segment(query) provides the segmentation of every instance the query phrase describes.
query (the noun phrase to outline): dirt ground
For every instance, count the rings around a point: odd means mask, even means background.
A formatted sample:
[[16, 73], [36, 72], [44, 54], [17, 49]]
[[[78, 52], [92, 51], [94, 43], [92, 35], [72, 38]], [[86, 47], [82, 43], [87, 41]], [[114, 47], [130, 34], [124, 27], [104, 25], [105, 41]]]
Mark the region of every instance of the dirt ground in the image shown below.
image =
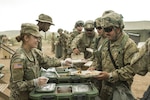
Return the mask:
[[[148, 87], [150, 84], [150, 80], [149, 82], [150, 78], [150, 73], [146, 73], [148, 74], [145, 76], [143, 76], [135, 75], [133, 84], [132, 85], [132, 91], [135, 97], [138, 98], [136, 97], [140, 98], [142, 97], [144, 92]], [[9, 84], [10, 71], [9, 70], [10, 59], [4, 59], [3, 57], [2, 50], [0, 50], [0, 64], [4, 64], [5, 66], [2, 71], [3, 74], [4, 72], [5, 76], [1, 79], [4, 81], [8, 83]], [[55, 56], [51, 51], [51, 49], [50, 44], [46, 43], [44, 44], [43, 45], [43, 52], [48, 55], [52, 57]], [[7, 91], [5, 94], [9, 95], [10, 91]], [[15, 50], [17, 47], [13, 46], [14, 47], [10, 47]]]

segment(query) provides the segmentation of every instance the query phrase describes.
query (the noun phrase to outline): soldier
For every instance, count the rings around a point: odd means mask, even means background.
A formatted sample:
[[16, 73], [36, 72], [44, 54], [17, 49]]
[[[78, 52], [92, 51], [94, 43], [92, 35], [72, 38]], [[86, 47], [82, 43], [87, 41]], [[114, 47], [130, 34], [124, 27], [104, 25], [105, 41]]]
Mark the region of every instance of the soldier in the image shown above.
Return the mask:
[[[94, 78], [97, 78], [98, 80], [102, 80], [102, 88], [100, 94], [101, 99], [104, 100], [112, 100], [112, 98], [115, 100], [120, 100], [116, 98], [115, 99], [112, 97], [114, 89], [116, 89], [117, 86], [122, 86], [122, 85], [130, 90], [134, 75], [133, 69], [130, 65], [131, 59], [133, 56], [138, 50], [134, 41], [129, 38], [127, 34], [123, 31], [124, 26], [123, 19], [122, 15], [121, 15], [117, 13], [113, 12], [102, 16], [102, 24], [101, 24], [106, 36], [108, 39], [108, 41], [104, 42], [103, 43], [101, 47], [97, 53], [97, 60], [98, 58], [97, 65], [98, 69], [101, 69], [102, 71], [99, 75]], [[132, 98], [135, 98], [131, 95], [133, 94], [130, 94]], [[95, 67], [94, 65], [93, 67]]]
[[[98, 17], [95, 21], [94, 25], [95, 24], [96, 31], [97, 29], [98, 36], [95, 40], [95, 45], [93, 51], [93, 57], [91, 57], [92, 62], [93, 61], [96, 61], [98, 59], [94, 56], [97, 56], [95, 55], [96, 53], [100, 48], [103, 43], [103, 42], [107, 40], [106, 35], [105, 35], [103, 30], [101, 26], [101, 21], [102, 23], [101, 18], [102, 17]], [[101, 84], [102, 82], [94, 78], [93, 77], [93, 81], [95, 85], [99, 91], [99, 94], [101, 89]], [[92, 67], [89, 67], [88, 70], [93, 70], [96, 68]], [[98, 70], [102, 70], [100, 69], [95, 69]]]
[[[139, 52], [137, 52], [134, 56], [131, 61], [131, 65], [134, 69], [135, 73], [143, 76], [147, 74], [149, 71], [150, 73], [150, 38], [148, 38], [145, 43], [140, 49], [139, 47]], [[149, 100], [150, 98], [150, 84], [148, 88], [145, 92], [144, 91], [143, 98], [139, 100]]]
[[[103, 30], [101, 25], [102, 21], [101, 17], [98, 17], [95, 21], [95, 27], [97, 31], [98, 35], [97, 39], [96, 37], [95, 47], [96, 51], [95, 52], [99, 49], [100, 49], [100, 48], [103, 43], [103, 42], [107, 40], [105, 33]], [[108, 11], [104, 11], [102, 15], [103, 16], [110, 13], [115, 12], [111, 10], [106, 10]]]
[[143, 76], [147, 74], [147, 72], [150, 72], [150, 58], [149, 60], [150, 56], [150, 38], [148, 38], [145, 43], [140, 49], [139, 47], [139, 52], [136, 53], [131, 61], [131, 64], [134, 68], [135, 73], [136, 73]]
[[55, 49], [55, 44], [54, 46], [55, 40], [55, 34], [56, 33], [52, 32], [51, 39], [51, 52], [54, 53]]
[[63, 33], [63, 29], [59, 28], [57, 32], [59, 33], [58, 45], [59, 44], [62, 48], [62, 52], [63, 50], [62, 55], [61, 59], [65, 59], [67, 56], [67, 46], [68, 34]]
[[72, 31], [68, 39], [67, 46], [67, 55], [70, 59], [72, 51], [71, 48], [71, 44], [73, 40], [77, 35], [81, 34], [82, 30], [83, 30], [84, 22], [82, 20], [78, 20], [75, 24], [73, 32]]
[[[45, 14], [40, 14], [38, 20], [35, 20], [39, 23], [37, 24], [39, 27], [39, 31], [47, 32], [50, 28], [51, 25], [54, 25], [51, 17]], [[42, 50], [42, 37], [39, 43], [37, 48], [40, 50]]]
[[62, 61], [59, 60], [55, 58], [51, 58], [45, 55], [38, 49], [36, 49], [41, 35], [40, 35], [38, 26], [30, 23], [23, 23], [21, 26], [21, 28], [20, 35], [17, 37], [16, 38], [18, 42], [22, 41], [22, 45], [21, 48], [18, 48], [13, 56], [12, 56], [10, 64], [10, 72], [11, 74], [9, 87], [11, 91], [10, 100], [29, 100], [29, 94], [32, 90], [34, 88], [37, 86], [42, 86], [42, 85], [47, 83], [48, 79], [44, 77], [40, 77], [40, 67], [38, 66], [42, 66], [43, 68], [56, 67], [61, 65], [62, 64], [69, 64], [68, 60]]
[[92, 53], [87, 51], [86, 49], [89, 48], [94, 49], [94, 46], [95, 40], [97, 36], [96, 32], [94, 30], [95, 26], [94, 28], [94, 22], [91, 20], [89, 20], [85, 22], [84, 27], [84, 32], [79, 35], [76, 36], [73, 40], [71, 44], [71, 48], [73, 51], [73, 53], [78, 55], [79, 54], [82, 52], [84, 53], [84, 58], [86, 59], [90, 59], [91, 56], [92, 58]]

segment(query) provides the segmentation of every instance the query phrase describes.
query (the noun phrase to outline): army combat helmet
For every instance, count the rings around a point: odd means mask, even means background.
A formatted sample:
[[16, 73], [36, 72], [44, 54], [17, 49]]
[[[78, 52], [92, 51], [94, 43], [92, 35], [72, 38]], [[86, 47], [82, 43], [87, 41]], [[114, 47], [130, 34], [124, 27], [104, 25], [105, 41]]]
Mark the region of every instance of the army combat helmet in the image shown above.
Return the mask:
[[102, 16], [106, 15], [107, 14], [114, 12], [113, 10], [107, 10], [103, 12]]
[[84, 26], [84, 22], [82, 20], [78, 20], [75, 24], [75, 28], [79, 26]]
[[88, 29], [94, 30], [95, 25], [94, 27], [94, 21], [92, 20], [87, 20], [84, 25], [84, 29], [86, 30], [86, 29], [90, 30]]
[[[99, 18], [95, 19], [94, 25], [96, 26], [94, 27], [101, 27], [102, 18], [101, 17], [97, 17]], [[111, 10], [107, 10], [103, 12], [102, 16], [104, 16], [115, 11]]]
[[97, 27], [101, 27], [101, 21], [102, 23], [101, 18], [102, 17], [99, 17], [95, 19], [94, 25], [97, 29]]
[[103, 16], [102, 17], [102, 27], [105, 27], [103, 28], [113, 26], [123, 29], [124, 28], [123, 17], [122, 15], [115, 12], [112, 12], [107, 14]]
[[61, 29], [60, 27], [57, 32], [60, 33], [64, 32], [63, 31], [62, 27]]

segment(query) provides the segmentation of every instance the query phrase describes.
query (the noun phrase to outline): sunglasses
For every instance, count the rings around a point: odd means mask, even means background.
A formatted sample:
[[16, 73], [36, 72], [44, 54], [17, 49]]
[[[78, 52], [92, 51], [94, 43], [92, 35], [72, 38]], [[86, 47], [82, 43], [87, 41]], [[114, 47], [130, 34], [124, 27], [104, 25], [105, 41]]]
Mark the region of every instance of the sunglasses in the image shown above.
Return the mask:
[[103, 28], [101, 27], [96, 27], [96, 29], [101, 30]]
[[107, 32], [111, 32], [113, 29], [113, 27], [107, 27], [103, 29], [105, 30], [103, 31]]
[[85, 31], [87, 31], [91, 32], [95, 29], [85, 29]]

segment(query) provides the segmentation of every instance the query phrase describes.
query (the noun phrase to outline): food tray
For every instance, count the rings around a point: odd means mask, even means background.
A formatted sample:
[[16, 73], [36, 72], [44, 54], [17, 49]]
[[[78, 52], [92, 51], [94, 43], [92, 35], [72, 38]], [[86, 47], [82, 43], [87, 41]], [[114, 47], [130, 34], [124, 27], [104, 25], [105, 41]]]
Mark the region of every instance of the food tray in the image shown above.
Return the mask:
[[56, 78], [57, 77], [56, 73], [52, 72], [41, 72], [41, 76], [44, 76], [48, 78]]
[[[61, 84], [56, 84], [55, 90], [52, 92], [44, 92], [46, 93], [35, 92], [35, 89], [32, 90], [34, 91], [31, 91], [29, 95], [31, 96], [29, 98], [32, 100], [80, 100], [78, 99], [82, 100], [95, 100], [95, 97], [99, 96], [98, 95], [98, 91], [96, 87], [95, 88], [94, 84], [90, 83], [59, 83]], [[85, 95], [85, 99], [84, 97]], [[76, 97], [77, 99], [75, 99]]]
[[57, 88], [56, 93], [72, 93], [72, 86], [70, 85], [66, 85], [62, 86], [57, 86], [57, 87], [56, 90]]
[[72, 88], [72, 92], [74, 93], [87, 92], [91, 91], [92, 89], [90, 85], [84, 84], [76, 84], [78, 85], [73, 85]]
[[98, 74], [102, 71], [95, 71], [97, 70], [92, 71], [88, 70], [77, 70], [79, 71], [75, 71], [71, 72], [71, 75], [75, 75], [85, 77], [92, 77], [98, 75], [100, 75]]
[[46, 84], [42, 86], [38, 87], [37, 87], [35, 91], [38, 92], [43, 92], [44, 93], [49, 92], [53, 92], [55, 90], [56, 84], [57, 83], [48, 83], [50, 84]]
[[84, 59], [72, 59], [72, 63], [75, 64], [82, 63], [86, 63], [88, 61]]

